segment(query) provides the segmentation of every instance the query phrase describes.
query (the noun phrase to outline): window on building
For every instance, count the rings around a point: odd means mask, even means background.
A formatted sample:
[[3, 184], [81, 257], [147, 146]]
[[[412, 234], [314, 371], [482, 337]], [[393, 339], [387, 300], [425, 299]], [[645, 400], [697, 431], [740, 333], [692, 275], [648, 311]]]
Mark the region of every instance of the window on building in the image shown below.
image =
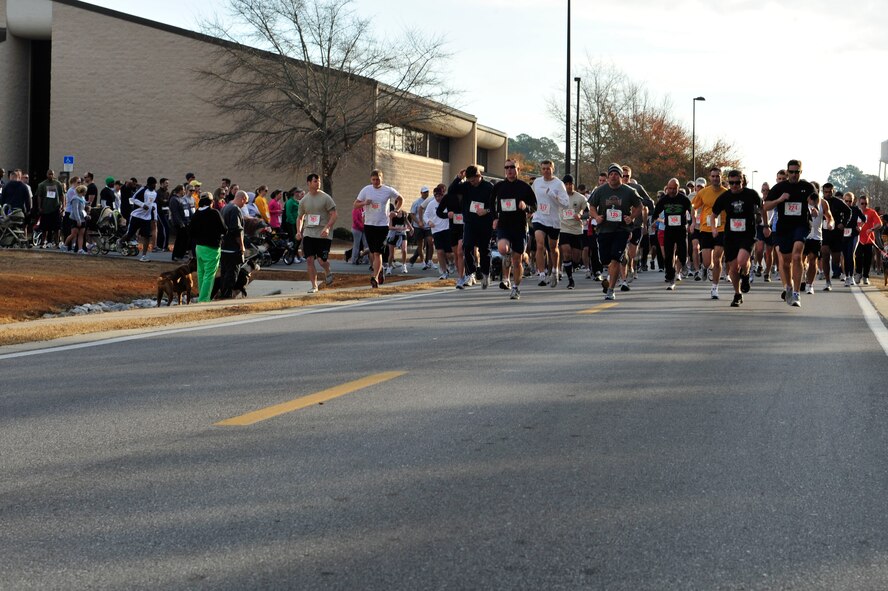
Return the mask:
[[477, 150], [476, 163], [481, 166], [486, 170], [489, 168], [488, 163], [488, 156], [489, 154], [487, 149], [479, 148]]
[[381, 126], [377, 131], [376, 138], [377, 147], [384, 149], [417, 155], [449, 162], [449, 155], [450, 145], [449, 138], [408, 128], [392, 126]]

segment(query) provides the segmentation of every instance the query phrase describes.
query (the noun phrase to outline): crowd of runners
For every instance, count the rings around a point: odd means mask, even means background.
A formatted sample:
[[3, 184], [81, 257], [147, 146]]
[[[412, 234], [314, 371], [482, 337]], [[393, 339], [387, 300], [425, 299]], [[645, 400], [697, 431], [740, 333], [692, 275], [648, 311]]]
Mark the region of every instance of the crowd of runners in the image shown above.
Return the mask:
[[[599, 175], [597, 188], [576, 187], [571, 175], [555, 178], [553, 161], [540, 162], [541, 175], [528, 184], [518, 178], [518, 161], [506, 160], [503, 180], [492, 184], [475, 165], [462, 170], [449, 186], [440, 183], [429, 197], [427, 186], [406, 216], [402, 208], [403, 199], [395, 189], [384, 184], [382, 172], [373, 170], [370, 181], [354, 202], [355, 216], [363, 214], [362, 236], [371, 255], [371, 287], [383, 283], [396, 248], [401, 250], [403, 270], [407, 272], [406, 241], [411, 233], [419, 244], [409, 264], [422, 260], [428, 269], [435, 251], [442, 280], [455, 272], [457, 290], [477, 284], [486, 290], [490, 283], [492, 253], [500, 259], [500, 288], [509, 291], [511, 300], [521, 298], [521, 281], [533, 276], [540, 286], [576, 288], [575, 272], [585, 267], [587, 276], [601, 283], [605, 300], [615, 300], [617, 291], [628, 292], [638, 273], [659, 268], [670, 291], [685, 279], [710, 282], [710, 299], [719, 300], [721, 282], [730, 281], [732, 307], [739, 307], [757, 276], [768, 282], [779, 278], [783, 287], [781, 298], [790, 306], [801, 307], [801, 293], [813, 294], [818, 280], [823, 291], [831, 291], [835, 279], [846, 287], [868, 283], [871, 271], [881, 271], [883, 249], [879, 230], [885, 227], [878, 211], [870, 207], [867, 196], [835, 192], [833, 185], [804, 181], [801, 161], [793, 159], [778, 173], [775, 184], [763, 183], [760, 194], [748, 186], [743, 172], [711, 167], [708, 180], [701, 177], [683, 186], [673, 177], [653, 198], [632, 177], [632, 168], [614, 163]], [[353, 263], [362, 251], [356, 234]]]

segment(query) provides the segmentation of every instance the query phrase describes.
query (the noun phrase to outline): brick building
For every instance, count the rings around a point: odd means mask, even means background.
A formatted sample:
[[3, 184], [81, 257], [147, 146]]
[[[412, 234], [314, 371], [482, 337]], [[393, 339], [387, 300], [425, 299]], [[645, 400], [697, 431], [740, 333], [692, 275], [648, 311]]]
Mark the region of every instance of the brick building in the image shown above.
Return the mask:
[[[149, 175], [183, 183], [185, 172], [194, 171], [210, 190], [226, 175], [249, 191], [262, 183], [278, 189], [303, 184], [307, 170], [287, 171], [239, 167], [240, 152], [233, 146], [193, 147], [192, 139], [200, 130], [219, 125], [219, 114], [204, 101], [195, 73], [214, 56], [217, 40], [195, 32], [73, 0], [0, 0], [0, 93], [0, 167], [29, 170], [32, 180], [40, 181], [49, 167], [61, 171], [64, 155], [75, 155], [75, 172], [93, 171], [99, 179], [109, 176], [144, 179]], [[499, 174], [499, 164], [507, 157], [508, 139], [504, 133], [482, 126], [473, 115], [451, 111], [450, 116], [423, 129], [381, 129], [339, 167], [334, 178], [334, 199], [345, 208], [368, 181], [369, 171], [377, 167], [385, 172], [385, 182], [399, 189], [409, 206], [421, 187], [449, 181], [459, 169], [476, 162]], [[342, 226], [350, 223], [349, 216], [340, 216]]]

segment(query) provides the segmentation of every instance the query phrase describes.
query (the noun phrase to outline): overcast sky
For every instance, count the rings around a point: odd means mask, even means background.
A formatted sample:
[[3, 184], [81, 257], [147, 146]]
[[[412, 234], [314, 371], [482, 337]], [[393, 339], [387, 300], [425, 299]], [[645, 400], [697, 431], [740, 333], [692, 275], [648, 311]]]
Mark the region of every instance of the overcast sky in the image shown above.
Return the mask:
[[[691, 125], [693, 96], [704, 96], [707, 101], [697, 104], [696, 124], [698, 143], [705, 144], [721, 137], [735, 144], [747, 173], [757, 170], [756, 184], [768, 179], [791, 158], [802, 158], [806, 179], [824, 182], [831, 169], [851, 163], [872, 174], [878, 173], [881, 141], [888, 140], [888, 108], [886, 102], [888, 55], [888, 13], [883, 2], [862, 0], [782, 0], [778, 3], [730, 0], [720, 2], [631, 0], [610, 4], [573, 0], [572, 59], [576, 76], [589, 59], [608, 61], [660, 97], [670, 97], [675, 117]], [[445, 2], [418, 0], [355, 0], [355, 8], [362, 16], [373, 17], [375, 35], [382, 37], [407, 28], [446, 35], [449, 49], [455, 54], [450, 64], [452, 86], [464, 92], [457, 107], [478, 117], [480, 123], [505, 131], [512, 137], [520, 133], [551, 137], [563, 145], [564, 126], [546, 114], [547, 97], [562, 99], [566, 73], [566, 0], [452, 0]], [[210, 14], [225, 12], [226, 0], [88, 0], [94, 4], [191, 29]]]

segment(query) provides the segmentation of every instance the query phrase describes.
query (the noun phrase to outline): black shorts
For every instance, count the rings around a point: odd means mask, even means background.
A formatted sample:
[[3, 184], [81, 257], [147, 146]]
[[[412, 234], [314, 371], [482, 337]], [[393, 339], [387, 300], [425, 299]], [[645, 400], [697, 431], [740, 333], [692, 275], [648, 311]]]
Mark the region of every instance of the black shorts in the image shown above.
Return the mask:
[[764, 235], [764, 226], [762, 225], [758, 225], [757, 224], [756, 229], [755, 241], [763, 241], [765, 240]]
[[843, 230], [823, 230], [823, 245], [828, 246], [831, 252], [837, 253], [842, 251], [842, 244]]
[[303, 236], [302, 246], [305, 257], [314, 257], [319, 258], [324, 261], [327, 261], [332, 245], [332, 239], [316, 238], [307, 236]]
[[451, 240], [452, 232], [448, 229], [433, 234], [433, 239], [436, 250], [442, 251], [446, 253], [452, 252]]
[[816, 254], [816, 258], [819, 259], [821, 258], [821, 249], [823, 244], [823, 240], [806, 239], [804, 245], [803, 254], [806, 258], [810, 254]]
[[62, 231], [65, 235], [69, 234], [72, 227], [72, 221], [68, 212], [64, 212], [62, 219]]
[[621, 230], [623, 231], [598, 233], [599, 258], [602, 264], [607, 265], [611, 262], [622, 262], [630, 236], [629, 231]]
[[[776, 235], [776, 243], [782, 254], [791, 254], [795, 243], [800, 242], [804, 243], [809, 230], [807, 226], [797, 226], [797, 227], [785, 229], [783, 231]], [[771, 236], [775, 236], [773, 232]]]
[[712, 235], [711, 231], [700, 230], [699, 242], [701, 250], [711, 250], [715, 247], [724, 247], [725, 243], [725, 236], [724, 232], [719, 232], [718, 236], [714, 238]]
[[414, 237], [416, 241], [422, 241], [426, 236], [430, 236], [429, 230], [426, 228], [414, 227]]
[[464, 234], [464, 225], [462, 224], [457, 225], [453, 224], [450, 227], [451, 247], [454, 248], [458, 247], [459, 241], [463, 240]]
[[695, 229], [694, 231], [690, 233], [690, 237], [692, 241], [698, 241], [699, 243], [701, 233], [699, 229]]
[[561, 232], [559, 236], [559, 246], [564, 245], [568, 245], [571, 249], [582, 250], [584, 243], [583, 234], [572, 234]]
[[45, 233], [47, 232], [59, 230], [60, 226], [60, 217], [58, 212], [53, 212], [49, 213], [43, 213], [40, 217], [40, 230]]
[[558, 240], [560, 233], [560, 228], [555, 228], [547, 226], [538, 222], [533, 222], [532, 227], [535, 235], [536, 231], [542, 232], [546, 235], [548, 239], [553, 240]]
[[385, 242], [388, 232], [388, 226], [377, 226], [365, 225], [364, 229], [369, 251], [372, 253], [383, 254], [386, 250], [386, 246]]
[[740, 250], [745, 250], [748, 254], [752, 252], [755, 240], [753, 236], [741, 236], [743, 237], [732, 238], [724, 240], [724, 247], [725, 259], [727, 262], [731, 262], [737, 259]]
[[137, 234], [144, 238], [150, 238], [151, 234], [151, 220], [145, 220], [140, 218], [130, 217], [128, 233], [129, 232], [131, 236]]
[[632, 229], [629, 239], [630, 243], [636, 246], [638, 246], [641, 241], [642, 237], [642, 227]]
[[510, 244], [511, 251], [515, 254], [524, 254], [526, 247], [527, 235], [526, 230], [522, 229], [498, 228], [496, 232], [497, 243], [502, 240], [507, 240]]

